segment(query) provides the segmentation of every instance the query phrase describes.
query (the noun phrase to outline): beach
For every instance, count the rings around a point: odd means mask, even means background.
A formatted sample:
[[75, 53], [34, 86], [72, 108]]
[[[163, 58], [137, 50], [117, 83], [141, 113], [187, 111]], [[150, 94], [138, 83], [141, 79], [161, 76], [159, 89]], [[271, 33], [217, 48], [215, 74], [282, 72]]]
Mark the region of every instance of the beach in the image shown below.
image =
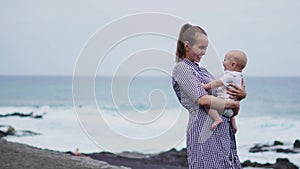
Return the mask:
[[[174, 162], [178, 160], [177, 154], [185, 160], [185, 131], [188, 119], [180, 118], [179, 113], [188, 116], [187, 112], [178, 112], [181, 108], [171, 86], [169, 78], [158, 77], [135, 79], [129, 91], [131, 104], [116, 104], [110, 89], [111, 79], [107, 77], [96, 78], [96, 97], [98, 105], [97, 110], [90, 109], [85, 105], [74, 107], [72, 96], [72, 77], [0, 77], [2, 93], [0, 97], [0, 130], [6, 132], [10, 126], [16, 131], [11, 135], [2, 137], [9, 142], [19, 143], [45, 150], [50, 150], [64, 154], [73, 153], [77, 147], [81, 153], [101, 161], [105, 161], [112, 165], [131, 167], [142, 165], [149, 166], [153, 165], [179, 167], [186, 167], [186, 160], [178, 164]], [[300, 107], [300, 103], [300, 78], [246, 78], [248, 96], [241, 104], [240, 114], [236, 118], [238, 127], [238, 131], [236, 135], [238, 152], [241, 162], [253, 167], [262, 164], [276, 164], [278, 159], [286, 159], [291, 163], [300, 167], [300, 155], [293, 145], [295, 141], [300, 139], [299, 133], [300, 123]], [[129, 144], [125, 141], [106, 135], [105, 125], [111, 127], [115, 133], [137, 140], [149, 139], [157, 137], [171, 129], [176, 129], [173, 136], [162, 138], [155, 144]], [[160, 118], [152, 123], [138, 124], [124, 118], [124, 114], [133, 117], [136, 110], [145, 113], [154, 112]], [[151, 107], [148, 94], [157, 87], [163, 92], [166, 101], [163, 114], [159, 115], [161, 108]], [[90, 126], [84, 126], [81, 117], [76, 110], [89, 109], [86, 120]], [[143, 156], [151, 156], [154, 158], [140, 159], [127, 158], [128, 154], [132, 156], [137, 154]], [[10, 163], [15, 163], [20, 156], [16, 156]], [[104, 118], [104, 122], [97, 121], [100, 115]], [[279, 141], [283, 145], [274, 145], [274, 141]], [[101, 142], [104, 138], [108, 142]], [[166, 162], [165, 158], [172, 159]], [[180, 121], [175, 125], [174, 121]], [[261, 149], [263, 151], [252, 151]]]
[[0, 169], [20, 169], [24, 168], [29, 169], [41, 169], [39, 168], [48, 169], [55, 169], [53, 168], [62, 169], [94, 169], [98, 168], [109, 169], [128, 169], [125, 167], [109, 165], [108, 163], [102, 161], [94, 160], [90, 158], [85, 158], [74, 156], [59, 152], [50, 150], [41, 149], [26, 145], [17, 143], [9, 142], [3, 139], [0, 139]]
[[[145, 155], [140, 154], [139, 156], [132, 157], [126, 157], [123, 153], [123, 156], [110, 153], [102, 153], [84, 154], [76, 155], [72, 152], [62, 152], [38, 148], [30, 146], [23, 144], [6, 141], [5, 139], [0, 139], [0, 169], [20, 169], [24, 168], [29, 169], [41, 169], [39, 168], [48, 169], [71, 169], [115, 169], [127, 169], [131, 168], [136, 169], [187, 169], [186, 158], [176, 158], [171, 161], [172, 159], [152, 157], [149, 157], [149, 159], [145, 159]], [[127, 156], [130, 154], [133, 155], [134, 153], [127, 153]], [[111, 165], [112, 162], [115, 165]], [[182, 160], [184, 162], [181, 164]]]
[[[62, 152], [37, 148], [23, 144], [10, 142], [4, 139], [0, 139], [0, 169], [19, 169], [23, 168], [30, 169], [37, 169], [41, 168], [48, 169], [67, 169], [71, 168], [76, 169], [96, 169], [100, 168], [105, 169], [154, 169], [187, 169], [186, 149], [179, 151], [173, 149], [169, 151], [154, 155], [128, 152], [122, 154], [116, 154], [104, 152], [85, 154], [70, 152]], [[297, 169], [299, 168], [287, 159], [277, 159], [275, 164], [265, 163], [267, 164], [262, 164], [248, 160], [242, 163], [243, 168], [263, 168], [286, 169]]]

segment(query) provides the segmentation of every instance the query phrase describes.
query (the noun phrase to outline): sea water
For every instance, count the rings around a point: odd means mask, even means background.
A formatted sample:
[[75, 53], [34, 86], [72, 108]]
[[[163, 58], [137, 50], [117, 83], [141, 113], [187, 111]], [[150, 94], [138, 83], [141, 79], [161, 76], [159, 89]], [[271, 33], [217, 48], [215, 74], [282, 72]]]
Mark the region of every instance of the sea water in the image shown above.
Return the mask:
[[[78, 114], [81, 109], [88, 109], [89, 105], [83, 104], [78, 105], [74, 104], [72, 89], [72, 77], [49, 77], [27, 76], [0, 76], [0, 115], [8, 114], [16, 112], [27, 114], [33, 112], [34, 115], [44, 115], [41, 119], [13, 116], [0, 118], [0, 125], [5, 126], [11, 125], [17, 130], [28, 130], [41, 134], [39, 135], [19, 137], [13, 136], [6, 137], [8, 140], [27, 144], [43, 148], [62, 151], [74, 151], [77, 147], [82, 152], [86, 153], [104, 151], [120, 152], [125, 151], [140, 151], [144, 153], [156, 153], [168, 150], [173, 147], [180, 149], [185, 147], [184, 133], [186, 126], [188, 113], [180, 106], [172, 88], [170, 77], [145, 77], [131, 78], [127, 81], [121, 78], [103, 77], [98, 77], [93, 80], [94, 90], [92, 98], [96, 105], [96, 109], [90, 109], [87, 118], [90, 123], [91, 127], [84, 123], [83, 116]], [[296, 165], [300, 167], [300, 154], [290, 154], [270, 152], [258, 153], [249, 153], [249, 149], [256, 144], [273, 144], [274, 139], [285, 143], [281, 148], [292, 148], [295, 140], [300, 138], [300, 77], [245, 77], [247, 96], [241, 103], [241, 110], [236, 119], [238, 127], [237, 137], [238, 151], [241, 161], [250, 160], [263, 163], [267, 162], [274, 163], [277, 158], [287, 158]], [[103, 131], [108, 125], [112, 131], [127, 138], [145, 140], [158, 137], [176, 126], [179, 131], [169, 138], [164, 137], [160, 140], [162, 146], [146, 146], [142, 149], [137, 147], [122, 149], [126, 144], [114, 147], [119, 142]], [[101, 139], [110, 141], [111, 145], [101, 146]], [[97, 119], [99, 115], [104, 120], [100, 125]], [[134, 119], [134, 115], [142, 115], [140, 119]], [[186, 118], [181, 118], [180, 113], [184, 113]], [[166, 144], [175, 140], [174, 144]], [[143, 115], [147, 118], [143, 119]]]

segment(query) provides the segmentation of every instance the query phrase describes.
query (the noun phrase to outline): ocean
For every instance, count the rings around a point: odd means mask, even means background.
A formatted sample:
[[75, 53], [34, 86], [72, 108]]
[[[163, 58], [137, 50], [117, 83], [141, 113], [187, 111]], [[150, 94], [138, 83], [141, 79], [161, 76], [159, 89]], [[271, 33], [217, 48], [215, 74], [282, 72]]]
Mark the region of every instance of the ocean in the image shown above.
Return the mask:
[[[76, 97], [80, 96], [72, 86], [72, 77], [36, 76], [0, 76], [0, 115], [15, 113], [27, 114], [32, 113], [32, 117], [22, 117], [16, 116], [0, 117], [1, 130], [10, 125], [17, 131], [33, 131], [38, 135], [12, 136], [5, 137], [8, 140], [58, 151], [74, 151], [77, 147], [82, 152], [86, 153], [104, 151], [118, 152], [127, 151], [132, 151], [146, 153], [156, 153], [174, 148], [180, 149], [185, 147], [185, 140], [184, 136], [186, 127], [188, 114], [180, 105], [172, 89], [170, 77], [137, 77], [128, 81], [124, 78], [98, 77], [94, 80], [94, 92], [91, 97], [73, 98], [74, 91]], [[287, 158], [296, 165], [300, 167], [300, 153], [278, 153], [271, 151], [260, 153], [249, 153], [249, 149], [256, 144], [272, 144], [276, 140], [283, 142], [282, 148], [292, 148], [295, 140], [300, 138], [300, 77], [245, 77], [247, 98], [242, 101], [240, 113], [236, 118], [238, 127], [238, 131], [236, 135], [239, 155], [241, 161], [249, 160], [264, 163], [268, 162], [274, 163], [277, 158]], [[43, 118], [31, 118], [40, 114]], [[94, 103], [89, 105], [89, 101]]]

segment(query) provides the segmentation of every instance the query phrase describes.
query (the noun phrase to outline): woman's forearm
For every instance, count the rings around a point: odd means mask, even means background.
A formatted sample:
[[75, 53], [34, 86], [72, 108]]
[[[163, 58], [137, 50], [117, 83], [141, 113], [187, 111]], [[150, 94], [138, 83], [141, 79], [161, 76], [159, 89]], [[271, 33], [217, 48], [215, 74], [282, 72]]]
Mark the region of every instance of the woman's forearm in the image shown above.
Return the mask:
[[225, 100], [214, 96], [209, 95], [205, 95], [201, 97], [200, 97], [198, 101], [198, 104], [208, 109], [214, 109], [218, 111], [220, 113], [222, 113], [224, 109], [239, 109], [239, 105], [240, 106], [238, 101], [229, 100]]

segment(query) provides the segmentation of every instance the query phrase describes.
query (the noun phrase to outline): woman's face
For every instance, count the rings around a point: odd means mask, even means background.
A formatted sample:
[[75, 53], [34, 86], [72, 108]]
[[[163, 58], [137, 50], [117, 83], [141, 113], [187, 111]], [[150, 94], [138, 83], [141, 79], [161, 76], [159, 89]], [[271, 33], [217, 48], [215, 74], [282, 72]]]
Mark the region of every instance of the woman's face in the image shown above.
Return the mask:
[[207, 36], [198, 32], [195, 35], [195, 39], [196, 41], [194, 45], [188, 48], [187, 53], [187, 59], [188, 59], [192, 62], [200, 62], [201, 59], [203, 55], [205, 55], [207, 47], [208, 47], [208, 40]]

